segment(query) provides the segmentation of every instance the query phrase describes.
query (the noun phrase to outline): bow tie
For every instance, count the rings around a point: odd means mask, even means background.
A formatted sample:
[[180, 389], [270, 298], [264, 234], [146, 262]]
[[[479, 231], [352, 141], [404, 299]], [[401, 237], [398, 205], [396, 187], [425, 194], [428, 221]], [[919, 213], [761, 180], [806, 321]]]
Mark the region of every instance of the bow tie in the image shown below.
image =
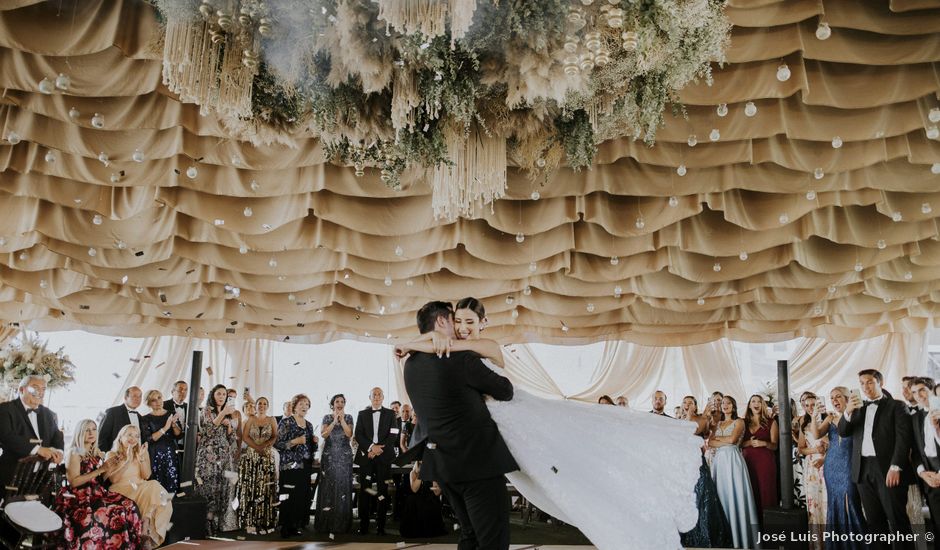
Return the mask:
[[29, 408], [28, 410], [27, 408], [27, 414], [37, 414], [37, 409], [33, 408]]
[[866, 405], [872, 405], [870, 404], [879, 405], [884, 399], [883, 397], [878, 399], [872, 400], [868, 400], [864, 401], [865, 406]]

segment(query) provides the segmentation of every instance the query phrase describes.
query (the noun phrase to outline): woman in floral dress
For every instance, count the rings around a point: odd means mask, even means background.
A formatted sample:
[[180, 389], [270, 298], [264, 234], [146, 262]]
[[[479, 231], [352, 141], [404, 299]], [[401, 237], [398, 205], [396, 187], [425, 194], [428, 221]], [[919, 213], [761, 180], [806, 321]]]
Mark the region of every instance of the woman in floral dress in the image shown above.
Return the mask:
[[115, 461], [105, 463], [104, 456], [97, 448], [97, 426], [93, 420], [87, 419], [80, 421], [74, 436], [67, 466], [68, 485], [60, 489], [56, 497], [53, 509], [63, 520], [63, 527], [57, 547], [61, 549], [78, 550], [90, 549], [99, 550], [114, 550], [137, 549], [142, 547], [141, 539], [142, 523], [138, 508], [134, 502], [120, 494], [109, 491], [100, 483], [99, 477], [114, 466]]
[[237, 479], [236, 455], [238, 448], [236, 431], [233, 420], [236, 410], [233, 404], [229, 402], [225, 386], [220, 384], [215, 386], [209, 394], [199, 424], [196, 460], [196, 479], [195, 494], [206, 498], [208, 511], [207, 518], [207, 530], [211, 534], [235, 530], [239, 527], [235, 511], [232, 505], [236, 495], [235, 486]]

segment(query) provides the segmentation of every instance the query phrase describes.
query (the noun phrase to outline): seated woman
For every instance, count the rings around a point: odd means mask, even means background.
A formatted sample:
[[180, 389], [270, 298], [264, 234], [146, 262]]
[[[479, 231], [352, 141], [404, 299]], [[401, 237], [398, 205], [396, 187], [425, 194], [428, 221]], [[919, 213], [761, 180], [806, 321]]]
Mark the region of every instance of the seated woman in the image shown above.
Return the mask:
[[443, 522], [441, 491], [436, 482], [429, 483], [423, 482], [420, 478], [421, 461], [417, 461], [414, 465], [409, 478], [411, 483], [403, 484], [402, 489], [405, 493], [399, 530], [402, 537], [412, 538], [435, 537], [448, 533]]
[[57, 547], [61, 549], [78, 550], [84, 548], [108, 550], [141, 549], [141, 517], [134, 502], [122, 495], [105, 489], [98, 478], [107, 473], [116, 461], [106, 463], [97, 446], [97, 426], [93, 420], [86, 419], [79, 422], [72, 441], [67, 464], [67, 475], [68, 485], [59, 489], [52, 509], [63, 519], [63, 527]]
[[145, 548], [162, 544], [172, 516], [171, 495], [156, 481], [148, 480], [152, 474], [147, 444], [141, 445], [139, 428], [129, 424], [121, 429], [107, 458], [114, 461], [114, 466], [107, 472], [107, 478], [112, 482], [111, 490], [127, 497], [136, 503], [143, 518], [142, 536], [150, 540], [144, 540]]

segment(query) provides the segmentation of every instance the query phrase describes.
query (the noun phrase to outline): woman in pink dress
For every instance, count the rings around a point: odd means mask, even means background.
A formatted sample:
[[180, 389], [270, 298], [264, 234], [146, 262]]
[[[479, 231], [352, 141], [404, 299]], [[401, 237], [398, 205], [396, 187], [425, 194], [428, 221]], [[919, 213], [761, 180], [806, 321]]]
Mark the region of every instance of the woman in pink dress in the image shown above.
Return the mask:
[[777, 467], [774, 453], [778, 445], [778, 430], [776, 421], [768, 413], [768, 406], [762, 396], [754, 394], [750, 397], [745, 416], [745, 433], [741, 445], [748, 471], [759, 518], [765, 508], [778, 506], [778, 494], [776, 482]]

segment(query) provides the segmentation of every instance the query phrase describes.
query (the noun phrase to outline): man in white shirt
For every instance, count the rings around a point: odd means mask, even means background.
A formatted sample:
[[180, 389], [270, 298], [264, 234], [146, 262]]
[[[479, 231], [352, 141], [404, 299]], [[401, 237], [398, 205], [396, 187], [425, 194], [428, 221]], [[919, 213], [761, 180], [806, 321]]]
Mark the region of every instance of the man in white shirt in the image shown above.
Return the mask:
[[[938, 433], [938, 421], [940, 421], [940, 410], [930, 410], [930, 398], [933, 394], [934, 384], [933, 379], [917, 377], [911, 382], [911, 393], [919, 409], [912, 417], [914, 447], [911, 454], [913, 467], [924, 484], [931, 520], [925, 527], [927, 531], [932, 531], [934, 535], [940, 534], [940, 433]], [[940, 545], [935, 539], [933, 547], [937, 549]]]
[[370, 393], [370, 406], [359, 412], [354, 435], [358, 445], [354, 461], [359, 467], [360, 492], [358, 497], [360, 525], [360, 534], [367, 534], [371, 509], [375, 507], [377, 534], [384, 535], [385, 517], [388, 504], [388, 483], [391, 466], [399, 440], [399, 430], [397, 426], [394, 412], [390, 409], [383, 407], [384, 394], [381, 388], [375, 387]]
[[101, 451], [106, 452], [111, 450], [113, 443], [121, 429], [128, 424], [133, 425], [139, 429], [140, 416], [136, 409], [140, 406], [142, 399], [142, 390], [138, 387], [132, 386], [126, 389], [123, 403], [107, 409], [99, 430], [98, 446]]
[[62, 463], [63, 458], [64, 436], [59, 428], [56, 415], [42, 404], [46, 387], [46, 380], [40, 376], [30, 375], [20, 381], [18, 388], [19, 398], [0, 404], [0, 446], [3, 450], [0, 460], [0, 487], [8, 486], [14, 475], [19, 459], [32, 455], [37, 455], [56, 464]]
[[870, 533], [911, 532], [910, 521], [906, 513], [908, 486], [914, 480], [909, 458], [912, 439], [912, 424], [906, 404], [894, 399], [890, 394], [882, 389], [883, 377], [879, 371], [872, 369], [859, 371], [859, 385], [865, 397], [864, 402], [857, 392], [853, 392], [838, 426], [839, 435], [853, 438], [852, 479], [856, 483]]

